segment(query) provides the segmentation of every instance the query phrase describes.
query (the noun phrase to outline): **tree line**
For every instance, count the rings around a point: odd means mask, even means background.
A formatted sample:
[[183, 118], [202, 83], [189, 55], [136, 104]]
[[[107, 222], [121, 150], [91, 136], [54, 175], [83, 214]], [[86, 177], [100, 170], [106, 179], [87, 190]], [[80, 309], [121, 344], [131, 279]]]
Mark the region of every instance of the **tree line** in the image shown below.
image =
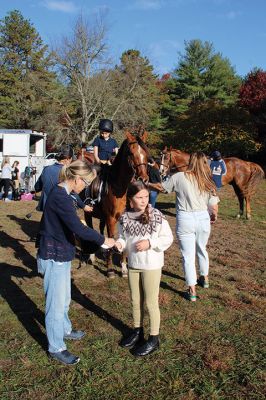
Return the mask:
[[41, 130], [48, 133], [49, 146], [55, 148], [64, 142], [73, 143], [77, 148], [83, 143], [90, 143], [97, 133], [98, 122], [102, 118], [112, 119], [115, 127], [115, 137], [121, 144], [124, 128], [137, 131], [141, 126], [150, 132], [149, 143], [154, 153], [167, 144], [188, 151], [202, 150], [208, 153], [217, 148], [225, 155], [237, 156], [247, 159], [261, 159], [265, 156], [266, 108], [266, 72], [258, 68], [252, 71], [243, 78], [237, 75], [229, 60], [216, 51], [211, 42], [203, 42], [197, 39], [185, 42], [184, 54], [177, 54], [177, 66], [172, 72], [160, 77], [156, 75], [149, 59], [136, 49], [129, 49], [123, 52], [117, 65], [113, 65], [107, 44], [107, 33], [105, 20], [100, 15], [92, 21], [88, 21], [84, 16], [80, 15], [76, 20], [72, 31], [53, 48], [46, 46], [32, 23], [23, 17], [20, 11], [12, 10], [0, 22], [0, 128], [17, 128]]

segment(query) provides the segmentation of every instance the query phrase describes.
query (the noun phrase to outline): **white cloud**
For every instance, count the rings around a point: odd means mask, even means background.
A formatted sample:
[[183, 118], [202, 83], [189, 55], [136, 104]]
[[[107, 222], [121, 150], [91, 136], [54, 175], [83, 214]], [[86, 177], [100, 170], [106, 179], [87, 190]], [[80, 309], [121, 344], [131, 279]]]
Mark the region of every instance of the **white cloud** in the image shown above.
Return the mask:
[[160, 0], [136, 0], [135, 2], [130, 8], [146, 10], [157, 10], [163, 7], [164, 3], [164, 1]]
[[77, 11], [77, 7], [75, 5], [72, 1], [53, 1], [48, 0], [44, 2], [43, 5], [50, 10], [59, 11], [68, 13], [72, 13]]
[[240, 17], [241, 13], [237, 11], [229, 11], [226, 15], [227, 18], [231, 20], [236, 19], [239, 15]]
[[149, 47], [151, 55], [155, 58], [158, 59], [165, 56], [174, 50], [175, 51], [176, 51], [182, 48], [179, 42], [178, 41], [170, 40], [163, 40], [163, 41], [152, 43], [151, 43]]

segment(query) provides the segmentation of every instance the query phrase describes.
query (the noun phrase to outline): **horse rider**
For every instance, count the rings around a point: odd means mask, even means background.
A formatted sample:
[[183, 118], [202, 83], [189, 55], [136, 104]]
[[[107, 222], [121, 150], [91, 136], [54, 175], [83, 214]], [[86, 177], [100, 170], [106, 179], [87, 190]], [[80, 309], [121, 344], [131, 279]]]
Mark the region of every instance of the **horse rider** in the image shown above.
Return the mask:
[[99, 127], [100, 135], [94, 140], [93, 144], [95, 161], [99, 164], [103, 164], [112, 165], [110, 160], [113, 153], [118, 154], [118, 145], [115, 139], [110, 136], [113, 131], [113, 124], [111, 120], [107, 119], [101, 119], [99, 123]]

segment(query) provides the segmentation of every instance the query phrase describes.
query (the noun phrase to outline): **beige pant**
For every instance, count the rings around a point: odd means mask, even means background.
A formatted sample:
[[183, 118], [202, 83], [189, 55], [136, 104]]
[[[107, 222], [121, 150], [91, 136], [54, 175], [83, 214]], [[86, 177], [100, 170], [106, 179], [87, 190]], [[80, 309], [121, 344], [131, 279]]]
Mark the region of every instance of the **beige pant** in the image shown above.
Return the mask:
[[159, 295], [159, 291], [161, 275], [161, 269], [151, 270], [143, 270], [129, 269], [129, 284], [131, 299], [133, 318], [135, 328], [143, 326], [144, 312], [144, 301], [146, 304], [149, 316], [150, 324], [150, 335], [158, 335], [160, 326], [160, 319], [159, 300], [158, 302]]

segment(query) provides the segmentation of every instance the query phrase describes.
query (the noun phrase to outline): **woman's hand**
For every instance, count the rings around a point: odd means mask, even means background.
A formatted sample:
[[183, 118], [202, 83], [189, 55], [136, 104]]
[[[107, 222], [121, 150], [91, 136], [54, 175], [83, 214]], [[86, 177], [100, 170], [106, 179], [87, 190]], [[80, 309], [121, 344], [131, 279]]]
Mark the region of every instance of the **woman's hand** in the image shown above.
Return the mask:
[[210, 215], [210, 220], [211, 224], [214, 224], [217, 220], [217, 214], [213, 213]]
[[119, 242], [115, 242], [115, 246], [119, 252], [123, 252], [122, 251], [123, 248], [121, 243]]
[[148, 239], [144, 239], [139, 241], [135, 244], [135, 246], [137, 251], [145, 251], [149, 249], [150, 247], [150, 243]]
[[112, 238], [105, 238], [104, 244], [109, 247], [111, 248], [112, 247], [115, 245], [115, 240]]
[[93, 206], [87, 205], [85, 205], [84, 210], [86, 212], [92, 212], [93, 210]]

